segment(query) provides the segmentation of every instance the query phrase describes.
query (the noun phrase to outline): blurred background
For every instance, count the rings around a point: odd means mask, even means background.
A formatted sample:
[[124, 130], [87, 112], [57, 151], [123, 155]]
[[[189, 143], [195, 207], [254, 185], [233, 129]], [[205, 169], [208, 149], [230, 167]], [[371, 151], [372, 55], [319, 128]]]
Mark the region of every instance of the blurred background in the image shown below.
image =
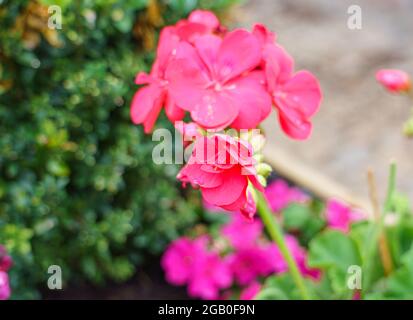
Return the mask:
[[[191, 190], [182, 191], [175, 179], [178, 167], [154, 165], [150, 160], [153, 144], [150, 137], [144, 136], [142, 128], [131, 125], [129, 117], [129, 103], [136, 88], [132, 80], [138, 71], [151, 69], [159, 28], [185, 17], [195, 8], [213, 9], [226, 24], [249, 27], [256, 22], [263, 23], [278, 34], [278, 40], [295, 58], [297, 68], [309, 69], [320, 79], [324, 97], [321, 110], [314, 119], [313, 136], [306, 143], [290, 141], [276, 128], [275, 113], [267, 119], [268, 145], [274, 144], [292, 154], [299, 160], [363, 196], [367, 194], [365, 173], [368, 166], [374, 167], [384, 193], [389, 158], [395, 158], [399, 165], [399, 188], [413, 196], [411, 151], [413, 143], [401, 134], [401, 127], [411, 111], [405, 98], [388, 95], [375, 81], [375, 72], [381, 68], [401, 68], [413, 74], [413, 0], [330, 1], [326, 0], [252, 0], [243, 2], [232, 0], [109, 0], [105, 1], [33, 0], [0, 0], [0, 244], [5, 244], [15, 260], [11, 275], [14, 298], [96, 297], [115, 298], [162, 298], [181, 297], [182, 291], [165, 286], [158, 259], [167, 243], [195, 224], [210, 219], [202, 210], [199, 195]], [[62, 266], [65, 292], [55, 293], [46, 290], [49, 265]], [[61, 31], [47, 28], [48, 5], [57, 5], [62, 9], [63, 25]], [[347, 7], [357, 3], [362, 9], [362, 30], [349, 30]], [[170, 126], [163, 118], [157, 126]]]
[[[413, 183], [412, 179], [413, 167], [412, 155], [413, 141], [406, 138], [402, 133], [402, 126], [410, 115], [411, 106], [405, 97], [390, 95], [375, 81], [375, 73], [382, 68], [398, 68], [413, 74], [413, 0], [342, 0], [338, 1], [320, 0], [252, 0], [246, 2], [241, 8], [239, 24], [248, 27], [258, 21], [265, 24], [277, 33], [279, 41], [295, 59], [297, 69], [308, 69], [315, 73], [320, 81], [324, 97], [320, 111], [314, 118], [314, 127], [312, 137], [304, 143], [287, 139], [274, 124], [274, 116], [267, 119], [266, 128], [269, 132], [268, 144], [275, 144], [295, 156], [298, 160], [337, 181], [361, 197], [367, 198], [366, 170], [370, 165], [376, 173], [381, 196], [384, 196], [390, 159], [395, 159], [398, 164], [399, 175], [398, 182], [400, 190], [413, 197]], [[359, 5], [362, 11], [362, 30], [352, 30], [347, 27], [347, 21], [350, 15], [347, 11], [351, 5]]]

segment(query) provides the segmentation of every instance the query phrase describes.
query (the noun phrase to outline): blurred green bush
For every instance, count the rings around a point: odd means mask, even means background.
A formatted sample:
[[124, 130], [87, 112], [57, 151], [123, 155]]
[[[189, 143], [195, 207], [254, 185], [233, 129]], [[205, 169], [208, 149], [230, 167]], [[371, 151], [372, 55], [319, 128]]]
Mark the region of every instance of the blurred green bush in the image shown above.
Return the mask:
[[[136, 88], [133, 81], [136, 71], [150, 69], [159, 28], [185, 16], [196, 7], [222, 9], [235, 1], [175, 0], [163, 1], [143, 0], [48, 1], [0, 0], [0, 243], [5, 244], [16, 262], [11, 272], [13, 298], [39, 298], [38, 289], [46, 286], [49, 265], [61, 265], [65, 283], [86, 280], [102, 284], [107, 278], [122, 281], [128, 279], [147, 256], [159, 254], [167, 243], [174, 238], [186, 227], [195, 223], [202, 214], [197, 195], [189, 193], [183, 194], [175, 181], [177, 167], [154, 165], [151, 156], [153, 145], [151, 137], [144, 136], [142, 128], [131, 125], [129, 117], [129, 103]], [[48, 14], [47, 7], [52, 4], [60, 5], [63, 23], [61, 31], [47, 28]], [[167, 126], [164, 119], [159, 125]]]

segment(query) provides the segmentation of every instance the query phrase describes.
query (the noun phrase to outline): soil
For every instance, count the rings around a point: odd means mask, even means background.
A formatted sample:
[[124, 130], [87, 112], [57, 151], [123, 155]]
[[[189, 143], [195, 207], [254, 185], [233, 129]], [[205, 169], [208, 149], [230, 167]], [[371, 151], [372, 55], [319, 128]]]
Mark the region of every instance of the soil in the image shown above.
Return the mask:
[[42, 295], [44, 299], [53, 300], [93, 300], [97, 299], [102, 300], [146, 300], [157, 299], [166, 300], [189, 299], [184, 287], [175, 287], [168, 284], [164, 279], [164, 274], [160, 266], [160, 262], [157, 260], [150, 262], [144, 269], [138, 271], [136, 275], [129, 281], [122, 284], [110, 283], [102, 287], [98, 287], [91, 285], [84, 284], [80, 285], [72, 285], [62, 290], [43, 290]]
[[[341, 183], [362, 197], [367, 197], [366, 169], [370, 166], [375, 171], [382, 196], [385, 192], [389, 160], [393, 158], [398, 162], [398, 188], [413, 198], [413, 142], [402, 135], [401, 130], [404, 122], [410, 114], [410, 109], [413, 105], [407, 98], [389, 94], [375, 82], [375, 72], [381, 68], [401, 68], [413, 75], [413, 0], [249, 0], [234, 13], [240, 26], [249, 28], [256, 22], [264, 23], [278, 35], [278, 42], [285, 47], [295, 59], [297, 70], [306, 68], [316, 74], [320, 81], [324, 97], [319, 113], [314, 118], [314, 126], [311, 138], [305, 142], [292, 141], [284, 136], [278, 128], [275, 112], [265, 123], [268, 143], [276, 144], [297, 157], [303, 162]], [[362, 30], [351, 30], [347, 27], [348, 7], [355, 4], [362, 8]]]

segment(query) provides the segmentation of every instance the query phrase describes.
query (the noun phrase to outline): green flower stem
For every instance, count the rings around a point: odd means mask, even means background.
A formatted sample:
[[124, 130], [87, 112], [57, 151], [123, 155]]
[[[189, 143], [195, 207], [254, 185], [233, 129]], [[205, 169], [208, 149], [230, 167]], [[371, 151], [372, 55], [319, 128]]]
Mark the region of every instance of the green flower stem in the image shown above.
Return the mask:
[[266, 227], [269, 234], [272, 239], [276, 244], [280, 250], [284, 258], [287, 263], [289, 270], [294, 281], [299, 290], [301, 295], [304, 300], [310, 300], [311, 298], [307, 289], [305, 285], [304, 280], [292, 255], [287, 246], [283, 236], [282, 231], [278, 223], [274, 217], [273, 213], [269, 207], [266, 200], [261, 192], [257, 192], [257, 206], [258, 212], [262, 219], [262, 220]]

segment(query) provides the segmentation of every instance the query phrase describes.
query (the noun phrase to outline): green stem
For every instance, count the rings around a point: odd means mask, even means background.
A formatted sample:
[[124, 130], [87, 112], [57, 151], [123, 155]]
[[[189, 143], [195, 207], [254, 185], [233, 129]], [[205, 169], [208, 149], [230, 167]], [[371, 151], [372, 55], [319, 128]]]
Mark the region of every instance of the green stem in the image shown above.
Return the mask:
[[391, 210], [392, 200], [394, 193], [396, 189], [396, 180], [397, 166], [396, 164], [393, 160], [390, 165], [390, 169], [388, 181], [388, 186], [387, 193], [385, 201], [384, 212], [385, 214], [389, 212]]
[[257, 208], [262, 220], [266, 227], [269, 234], [280, 250], [287, 264], [292, 277], [295, 283], [299, 290], [301, 295], [304, 300], [309, 300], [311, 299], [308, 291], [305, 285], [304, 280], [292, 255], [287, 246], [283, 235], [280, 227], [278, 223], [274, 217], [273, 213], [269, 207], [266, 200], [261, 192], [257, 192]]

